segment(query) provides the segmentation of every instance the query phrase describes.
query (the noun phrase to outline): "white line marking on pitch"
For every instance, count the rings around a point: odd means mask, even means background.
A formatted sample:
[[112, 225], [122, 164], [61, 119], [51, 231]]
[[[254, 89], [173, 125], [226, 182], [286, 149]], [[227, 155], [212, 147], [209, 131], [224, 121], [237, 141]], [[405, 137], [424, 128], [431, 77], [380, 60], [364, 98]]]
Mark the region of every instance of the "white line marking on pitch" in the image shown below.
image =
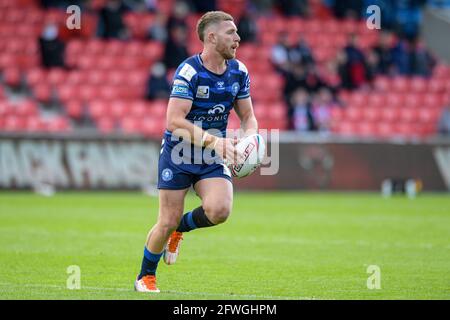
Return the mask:
[[[243, 298], [252, 299], [263, 299], [296, 300], [313, 300], [317, 298], [305, 297], [294, 297], [282, 296], [260, 295], [232, 294], [227, 294], [204, 292], [183, 292], [167, 290], [168, 291], [161, 291], [162, 294], [166, 294], [191, 295], [212, 296]], [[66, 290], [65, 286], [53, 285], [27, 284], [23, 284], [0, 283], [0, 286], [17, 287], [51, 288]], [[118, 288], [110, 288], [106, 287], [104, 288], [100, 287], [82, 286], [81, 289], [101, 291], [106, 291], [129, 292], [134, 292], [134, 289]]]

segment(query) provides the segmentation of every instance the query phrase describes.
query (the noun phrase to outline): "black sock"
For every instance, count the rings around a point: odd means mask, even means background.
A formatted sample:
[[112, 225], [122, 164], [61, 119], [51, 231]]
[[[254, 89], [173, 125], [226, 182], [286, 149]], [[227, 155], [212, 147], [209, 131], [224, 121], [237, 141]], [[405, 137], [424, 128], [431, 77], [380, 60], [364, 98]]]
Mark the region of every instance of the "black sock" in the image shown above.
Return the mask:
[[202, 228], [214, 226], [214, 224], [209, 220], [205, 214], [204, 210], [202, 207], [198, 207], [192, 211], [185, 214], [182, 218], [180, 224], [177, 229], [178, 232], [188, 232], [197, 228]]

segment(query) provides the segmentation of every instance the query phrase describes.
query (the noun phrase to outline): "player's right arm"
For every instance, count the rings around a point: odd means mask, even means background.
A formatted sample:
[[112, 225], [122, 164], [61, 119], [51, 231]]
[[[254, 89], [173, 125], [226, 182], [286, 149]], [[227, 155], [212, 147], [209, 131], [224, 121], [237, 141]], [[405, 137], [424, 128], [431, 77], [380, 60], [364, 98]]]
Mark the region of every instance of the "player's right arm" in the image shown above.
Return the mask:
[[241, 159], [242, 155], [238, 154], [235, 149], [235, 141], [231, 139], [218, 137], [210, 134], [201, 128], [195, 125], [185, 118], [191, 109], [192, 105], [192, 100], [180, 98], [170, 97], [168, 104], [166, 124], [169, 131], [176, 136], [181, 137], [185, 140], [190, 142], [197, 146], [213, 149], [223, 159], [231, 160], [237, 158], [238, 163]]

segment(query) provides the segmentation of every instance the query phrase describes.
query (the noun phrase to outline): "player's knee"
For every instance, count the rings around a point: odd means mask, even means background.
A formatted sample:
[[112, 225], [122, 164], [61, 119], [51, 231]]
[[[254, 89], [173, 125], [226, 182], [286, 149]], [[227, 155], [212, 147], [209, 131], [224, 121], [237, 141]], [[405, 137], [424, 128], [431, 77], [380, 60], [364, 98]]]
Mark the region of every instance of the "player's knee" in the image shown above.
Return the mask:
[[207, 216], [210, 221], [214, 224], [220, 224], [225, 222], [229, 216], [231, 211], [231, 208], [229, 204], [223, 203], [216, 203], [204, 206], [203, 206]]
[[161, 233], [166, 234], [164, 235], [169, 236], [172, 232], [176, 230], [179, 224], [179, 223], [177, 220], [173, 219], [174, 220], [163, 221], [165, 222], [160, 222], [158, 225], [158, 227]]

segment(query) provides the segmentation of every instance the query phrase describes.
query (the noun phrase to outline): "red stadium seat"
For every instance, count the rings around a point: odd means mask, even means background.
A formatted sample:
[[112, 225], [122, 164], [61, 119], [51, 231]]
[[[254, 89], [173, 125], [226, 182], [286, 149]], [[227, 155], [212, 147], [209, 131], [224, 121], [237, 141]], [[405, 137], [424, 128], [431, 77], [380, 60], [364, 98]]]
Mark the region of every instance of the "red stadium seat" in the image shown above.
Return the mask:
[[381, 115], [383, 122], [393, 122], [398, 120], [399, 118], [399, 108], [393, 107], [386, 107], [382, 109], [381, 110]]
[[79, 97], [79, 92], [77, 91], [79, 87], [79, 86], [70, 84], [62, 84], [58, 86], [56, 86], [56, 89], [58, 100], [64, 103], [73, 99], [76, 97], [80, 98]]
[[411, 94], [406, 94], [404, 98], [404, 106], [411, 108], [416, 108], [414, 109], [420, 108], [424, 106], [424, 95], [420, 93], [409, 93]]
[[386, 95], [383, 93], [371, 93], [368, 97], [368, 105], [377, 108], [381, 108], [385, 106], [386, 102]]
[[394, 93], [387, 93], [386, 96], [386, 108], [395, 108], [401, 106], [403, 103], [403, 96], [402, 94]]
[[44, 82], [46, 77], [46, 73], [43, 69], [39, 68], [33, 68], [35, 69], [30, 69], [26, 74], [26, 81], [29, 86], [34, 87], [36, 84]]
[[135, 100], [129, 102], [130, 109], [130, 113], [129, 116], [132, 116], [137, 118], [141, 118], [147, 115], [147, 104], [145, 101], [141, 100]]
[[61, 132], [68, 131], [70, 128], [67, 118], [59, 116], [52, 119], [47, 122], [47, 130], [51, 132]]
[[426, 91], [427, 89], [428, 81], [421, 77], [415, 77], [410, 80], [410, 91], [417, 93], [421, 93]]
[[399, 109], [399, 119], [396, 119], [405, 122], [416, 122], [418, 117], [417, 109], [413, 109], [408, 107], [403, 107]]
[[24, 131], [25, 129], [26, 123], [25, 118], [19, 116], [13, 115], [6, 117], [4, 120], [3, 126], [5, 130], [17, 132], [18, 131]]
[[142, 132], [141, 123], [141, 119], [136, 117], [131, 116], [127, 116], [129, 117], [126, 117], [120, 121], [120, 126], [123, 132], [126, 133], [133, 134]]
[[66, 102], [66, 107], [65, 105], [67, 115], [72, 118], [76, 119], [80, 119], [82, 117], [83, 111], [83, 104], [81, 101], [77, 100], [71, 100]]
[[88, 110], [91, 117], [98, 120], [102, 118], [106, 118], [111, 119], [111, 117], [108, 103], [104, 101], [100, 100], [96, 100], [94, 101], [90, 101], [88, 104]]
[[49, 85], [45, 83], [39, 83], [33, 88], [33, 92], [36, 99], [41, 102], [46, 103], [50, 102], [51, 96], [51, 89]]
[[49, 84], [53, 85], [57, 85], [63, 83], [67, 77], [67, 72], [64, 70], [60, 68], [53, 68], [47, 73], [47, 77], [46, 79]]
[[428, 81], [427, 92], [432, 93], [440, 93], [445, 92], [448, 81], [449, 80], [438, 79], [440, 78], [434, 78], [436, 79], [431, 79]]
[[35, 101], [31, 100], [25, 100], [21, 102], [17, 103], [16, 107], [15, 105], [16, 111], [16, 115], [23, 117], [27, 117], [36, 116], [38, 113], [38, 107]]
[[388, 137], [392, 137], [395, 131], [395, 130], [392, 124], [390, 123], [380, 122], [382, 123], [378, 123], [376, 126], [375, 132], [377, 136], [384, 138]]
[[382, 116], [381, 112], [381, 108], [377, 106], [378, 107], [369, 107], [363, 108], [363, 118], [366, 120], [370, 121], [375, 122], [380, 120]]
[[167, 105], [168, 101], [166, 100], [154, 100], [156, 101], [150, 103], [148, 109], [147, 107], [148, 112], [147, 114], [158, 119], [165, 119], [167, 109]]
[[360, 136], [369, 137], [374, 136], [376, 133], [376, 124], [372, 122], [368, 121], [364, 121], [357, 123], [355, 126], [355, 133]]
[[112, 131], [115, 131], [115, 122], [112, 118], [108, 117], [102, 117], [96, 120], [97, 129], [102, 133], [107, 134], [114, 132]]
[[10, 86], [11, 87], [18, 87], [21, 83], [21, 75], [20, 70], [14, 67], [9, 67], [3, 71], [3, 79], [6, 85]]
[[27, 131], [32, 132], [42, 132], [46, 131], [47, 125], [46, 127], [46, 123], [39, 117], [35, 116], [34, 117], [30, 117], [26, 118], [25, 127]]
[[409, 90], [410, 85], [410, 81], [408, 78], [404, 77], [396, 77], [398, 78], [393, 78], [392, 80], [390, 89], [398, 93], [403, 93]]
[[359, 121], [363, 118], [363, 114], [362, 112], [363, 108], [350, 106], [351, 107], [346, 108], [345, 113], [346, 119], [350, 120], [351, 121]]
[[127, 114], [129, 114], [129, 112], [127, 112], [127, 106], [128, 106], [126, 102], [122, 100], [116, 100], [109, 103], [109, 110], [110, 108], [109, 114], [113, 117], [117, 119], [119, 119], [123, 117]]

